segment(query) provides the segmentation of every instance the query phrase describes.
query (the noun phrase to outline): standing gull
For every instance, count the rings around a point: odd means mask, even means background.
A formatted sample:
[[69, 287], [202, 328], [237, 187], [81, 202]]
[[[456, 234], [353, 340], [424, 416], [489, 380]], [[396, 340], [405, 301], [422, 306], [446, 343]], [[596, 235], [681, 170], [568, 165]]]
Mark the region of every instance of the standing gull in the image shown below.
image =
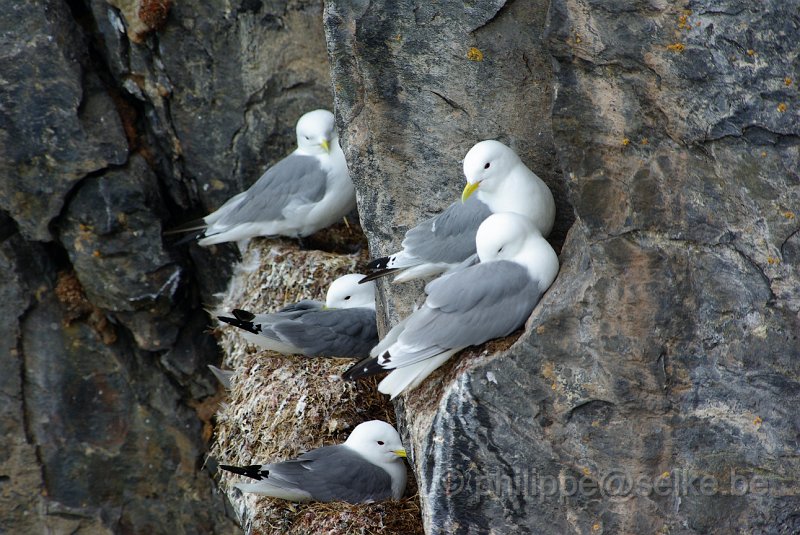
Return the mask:
[[366, 358], [353, 366], [342, 375], [346, 379], [354, 379], [388, 370], [393, 370], [379, 385], [379, 391], [393, 398], [405, 390], [413, 388], [455, 353], [469, 346], [483, 343], [491, 339], [506, 336], [523, 325], [544, 293], [556, 277], [559, 267], [556, 253], [529, 219], [514, 213], [497, 213], [487, 218], [478, 229], [476, 243], [480, 263], [436, 279], [426, 286], [427, 297], [423, 305], [390, 331]]
[[293, 460], [270, 464], [239, 467], [227, 465], [219, 465], [222, 469], [251, 478], [258, 482], [234, 485], [242, 491], [265, 495], [293, 501], [344, 501], [352, 503], [374, 502], [390, 499], [400, 500], [405, 490], [407, 473], [402, 459], [406, 457], [406, 452], [394, 427], [382, 421], [375, 420], [358, 424], [343, 444], [319, 448], [305, 453]]
[[305, 237], [340, 220], [356, 206], [354, 187], [350, 179], [345, 158], [339, 144], [332, 113], [326, 110], [316, 110], [304, 114], [296, 124], [297, 149], [270, 168], [246, 191], [233, 196], [217, 210], [196, 223], [187, 225], [172, 232], [200, 230], [203, 237], [197, 241], [202, 246], [249, 239], [258, 236], [272, 236]]
[[462, 166], [467, 183], [462, 194], [462, 201], [453, 203], [443, 212], [423, 222], [406, 233], [401, 250], [391, 255], [374, 260], [367, 266], [374, 271], [365, 280], [373, 280], [386, 275], [395, 274], [394, 283], [433, 276], [470, 265], [476, 252], [475, 235], [480, 224], [492, 213], [515, 212], [531, 219], [542, 235], [547, 236], [554, 226], [555, 206], [552, 194], [547, 185], [523, 163], [512, 149], [495, 140], [485, 140], [474, 145], [466, 155]]
[[349, 274], [334, 280], [327, 291], [325, 303], [312, 300], [303, 300], [270, 314], [257, 314], [237, 309], [232, 311], [233, 317], [218, 316], [219, 320], [243, 329], [247, 340], [267, 349], [288, 355], [298, 355], [328, 357], [343, 357], [364, 358], [378, 341], [375, 307], [375, 283], [359, 284], [363, 274]]

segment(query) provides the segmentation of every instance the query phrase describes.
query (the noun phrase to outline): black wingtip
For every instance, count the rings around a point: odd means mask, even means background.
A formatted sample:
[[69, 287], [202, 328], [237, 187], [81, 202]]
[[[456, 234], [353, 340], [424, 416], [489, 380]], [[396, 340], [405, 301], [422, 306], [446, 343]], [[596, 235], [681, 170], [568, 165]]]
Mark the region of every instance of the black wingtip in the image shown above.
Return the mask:
[[236, 466], [219, 464], [219, 468], [240, 475], [252, 478], [260, 481], [261, 480], [269, 475], [269, 470], [261, 470], [262, 465]]
[[389, 256], [378, 258], [373, 260], [366, 265], [369, 270], [379, 270], [386, 269], [390, 260]]
[[187, 231], [190, 233], [182, 237], [173, 243], [173, 246], [179, 246], [196, 241], [201, 238], [204, 234], [204, 230], [199, 230], [195, 231]]
[[251, 322], [255, 319], [255, 315], [251, 312], [240, 309], [233, 309], [231, 312], [236, 319], [247, 322]]
[[217, 319], [223, 322], [242, 329], [254, 334], [259, 334], [261, 331], [261, 326], [255, 324], [251, 321], [246, 321], [235, 318], [230, 317], [218, 316]]
[[367, 275], [363, 278], [358, 281], [359, 285], [368, 282], [373, 281], [377, 279], [400, 271], [400, 269], [396, 268], [389, 269], [385, 269], [373, 272]]
[[368, 357], [358, 362], [345, 371], [342, 375], [342, 378], [349, 381], [353, 381], [363, 377], [379, 374], [388, 370], [379, 364], [377, 357]]

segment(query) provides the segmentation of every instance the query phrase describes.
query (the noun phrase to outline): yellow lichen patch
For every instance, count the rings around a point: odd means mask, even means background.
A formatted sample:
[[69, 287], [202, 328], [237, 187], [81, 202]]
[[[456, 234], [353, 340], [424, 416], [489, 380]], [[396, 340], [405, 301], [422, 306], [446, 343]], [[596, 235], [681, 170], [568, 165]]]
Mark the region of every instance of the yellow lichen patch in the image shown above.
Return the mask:
[[756, 417], [753, 421], [753, 425], [758, 428], [759, 427], [760, 427], [763, 422], [763, 420], [760, 416], [756, 416]]
[[583, 475], [589, 477], [591, 474], [591, 470], [587, 467], [583, 467], [581, 471]]
[[690, 27], [689, 18], [689, 14], [688, 13], [684, 13], [679, 16], [678, 21], [678, 28], [681, 29], [689, 29]]
[[776, 257], [770, 256], [768, 256], [767, 259], [768, 264], [771, 265], [776, 265], [780, 263], [780, 259]]
[[748, 49], [746, 52], [748, 56], [753, 57], [757, 55], [757, 53], [752, 49]]
[[788, 77], [787, 76], [784, 80], [784, 85], [788, 87], [792, 85], [793, 82], [792, 78]]
[[787, 110], [787, 104], [782, 102], [778, 104], [777, 108], [778, 112], [783, 113]]
[[763, 158], [767, 157], [767, 153], [766, 151], [762, 151], [760, 154], [762, 158]]
[[630, 143], [630, 139], [626, 137], [624, 138], [623, 138], [621, 142], [622, 146], [628, 146]]
[[670, 477], [670, 472], [668, 471], [664, 471], [661, 475], [660, 477], [663, 479], [666, 479]]
[[649, 139], [645, 137], [646, 138], [642, 138], [642, 140], [640, 142], [641, 145], [649, 145]]
[[782, 213], [784, 218], [791, 220], [795, 218], [795, 216], [794, 212], [788, 210]]
[[479, 49], [475, 47], [471, 47], [467, 53], [467, 57], [470, 61], [474, 61], [479, 62], [483, 61], [484, 57], [483, 53]]
[[101, 252], [98, 250], [94, 250], [92, 254], [93, 257], [97, 258], [101, 257]]
[[674, 52], [683, 52], [685, 49], [685, 45], [681, 43], [677, 42], [679, 43], [674, 43], [666, 46], [667, 49]]
[[599, 531], [602, 527], [601, 523], [597, 522], [592, 525], [592, 531], [596, 532]]
[[579, 34], [576, 33], [574, 37], [575, 41], [576, 44], [580, 44], [582, 41], [582, 39]]

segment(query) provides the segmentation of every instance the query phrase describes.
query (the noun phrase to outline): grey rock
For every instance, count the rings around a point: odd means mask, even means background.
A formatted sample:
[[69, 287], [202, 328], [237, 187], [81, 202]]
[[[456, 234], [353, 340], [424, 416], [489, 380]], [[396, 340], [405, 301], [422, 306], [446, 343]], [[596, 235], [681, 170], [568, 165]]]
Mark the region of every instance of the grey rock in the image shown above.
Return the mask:
[[114, 106], [95, 73], [85, 71], [87, 56], [82, 34], [64, 2], [48, 1], [6, 2], [0, 28], [3, 43], [0, 47], [0, 69], [4, 73], [0, 92], [0, 207], [12, 214], [26, 238], [42, 241], [52, 240], [47, 226], [60, 212], [66, 196], [79, 180], [85, 175], [125, 161], [127, 156], [127, 144]]
[[[790, 533], [798, 530], [798, 421], [790, 408], [797, 405], [800, 379], [798, 237], [798, 72], [788, 48], [800, 25], [795, 5], [691, 2], [688, 11], [659, 2], [553, 2], [548, 4], [515, 2], [475, 12], [448, 4], [418, 5], [408, 2], [328, 3], [326, 26], [343, 141], [358, 192], [360, 214], [374, 257], [396, 248], [407, 228], [447, 204], [461, 187], [459, 159], [474, 141], [492, 136], [510, 144], [557, 194], [561, 235], [571, 225], [561, 250], [561, 272], [517, 341], [468, 351], [395, 404], [413, 453], [426, 533], [727, 533], [739, 530], [761, 533]], [[406, 314], [420, 287], [381, 287], [387, 325]], [[483, 62], [465, 59], [471, 45], [483, 52]]]
[[180, 289], [187, 277], [183, 268], [164, 247], [161, 238], [162, 228], [161, 223], [165, 210], [160, 199], [156, 178], [141, 156], [133, 156], [127, 168], [108, 172], [103, 175], [85, 179], [67, 208], [60, 235], [61, 242], [66, 248], [75, 271], [90, 301], [97, 306], [111, 312], [132, 331], [139, 346], [150, 351], [170, 347], [174, 342], [179, 328], [185, 321], [184, 311], [175, 311]]
[[163, 229], [207, 213], [259, 176], [267, 164], [282, 158], [293, 144], [294, 123], [305, 110], [331, 106], [320, 2], [239, 2], [228, 12], [212, 2], [173, 2], [166, 20], [154, 27], [131, 24], [136, 2], [7, 2], [0, 26], [0, 70], [0, 263], [4, 350], [0, 353], [2, 409], [0, 417], [0, 533], [232, 533], [238, 531], [223, 496], [216, 494], [203, 455], [209, 440], [218, 391], [205, 366], [220, 361], [204, 308], [226, 285], [236, 253], [232, 247], [177, 247], [160, 235]]

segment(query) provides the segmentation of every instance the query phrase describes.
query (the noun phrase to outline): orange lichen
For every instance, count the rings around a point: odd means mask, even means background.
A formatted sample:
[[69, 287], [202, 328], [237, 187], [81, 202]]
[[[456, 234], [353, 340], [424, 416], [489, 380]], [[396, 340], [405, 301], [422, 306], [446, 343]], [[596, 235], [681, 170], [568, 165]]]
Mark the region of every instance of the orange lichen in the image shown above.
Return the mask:
[[756, 416], [756, 417], [753, 421], [753, 425], [757, 427], [760, 427], [763, 422], [763, 420], [760, 416]]
[[95, 330], [105, 345], [111, 345], [116, 341], [117, 337], [113, 324], [109, 321], [105, 312], [91, 303], [86, 296], [83, 288], [75, 273], [59, 272], [54, 292], [57, 299], [65, 309], [64, 316], [64, 324], [69, 325], [78, 320], [84, 320]]
[[598, 522], [597, 522], [592, 525], [592, 531], [599, 531], [601, 528], [602, 527], [600, 523]]
[[793, 79], [789, 77], [785, 77], [784, 80], [784, 85], [788, 87], [792, 85], [793, 81]]
[[640, 142], [641, 145], [648, 145], [649, 143], [649, 139], [645, 137], [646, 138], [642, 138], [642, 140]]
[[621, 144], [624, 146], [628, 146], [630, 143], [630, 139], [626, 137], [622, 139]]
[[471, 47], [468, 51], [466, 56], [470, 61], [474, 61], [479, 62], [483, 61], [484, 57], [483, 53], [479, 49], [475, 47]]
[[768, 256], [767, 259], [768, 264], [771, 265], [776, 265], [780, 263], [780, 259], [776, 257], [770, 256]]
[[140, 5], [138, 15], [139, 19], [152, 31], [160, 29], [166, 22], [171, 2], [170, 0], [143, 0]]
[[97, 258], [101, 257], [101, 252], [98, 250], [94, 250], [92, 254], [93, 257]]
[[681, 29], [689, 29], [690, 27], [689, 20], [689, 14], [685, 13], [681, 15], [680, 15], [678, 19], [678, 28]]
[[752, 49], [748, 49], [746, 52], [748, 56], [754, 57], [758, 54]]
[[778, 112], [783, 113], [787, 110], [787, 104], [782, 102], [778, 104], [777, 108]]
[[683, 52], [685, 49], [685, 45], [681, 43], [672, 43], [674, 44], [667, 45], [666, 48], [671, 51], [676, 52]]
[[795, 216], [794, 212], [788, 210], [784, 212], [783, 211], [783, 216], [787, 219], [791, 220], [795, 218]]

